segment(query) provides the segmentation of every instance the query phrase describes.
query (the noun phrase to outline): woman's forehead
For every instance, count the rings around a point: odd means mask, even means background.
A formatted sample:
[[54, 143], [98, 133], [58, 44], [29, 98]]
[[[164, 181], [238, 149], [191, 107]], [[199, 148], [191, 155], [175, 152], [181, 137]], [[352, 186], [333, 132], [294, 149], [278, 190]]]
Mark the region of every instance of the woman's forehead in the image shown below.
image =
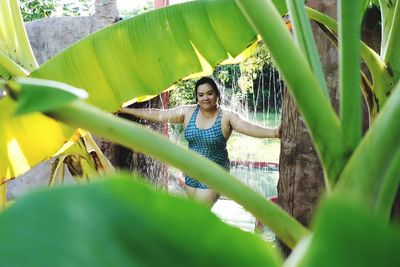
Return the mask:
[[198, 86], [197, 93], [208, 93], [210, 91], [214, 91], [213, 87], [210, 84], [206, 83], [204, 84], [202, 84]]

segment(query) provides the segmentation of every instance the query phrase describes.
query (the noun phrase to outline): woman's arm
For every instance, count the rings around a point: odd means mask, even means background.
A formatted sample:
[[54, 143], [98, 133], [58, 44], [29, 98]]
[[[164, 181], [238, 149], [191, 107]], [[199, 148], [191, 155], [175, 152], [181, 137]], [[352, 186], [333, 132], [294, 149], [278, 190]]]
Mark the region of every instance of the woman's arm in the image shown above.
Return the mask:
[[187, 107], [184, 106], [171, 109], [150, 109], [142, 108], [138, 109], [130, 108], [123, 108], [118, 112], [132, 115], [138, 118], [144, 119], [155, 122], [163, 122], [178, 123], [182, 123], [184, 122], [185, 114]]
[[232, 113], [229, 114], [230, 118], [230, 125], [234, 131], [236, 131], [242, 134], [258, 138], [281, 138], [281, 125], [280, 125], [276, 128], [269, 128], [257, 125], [246, 121], [236, 114]]

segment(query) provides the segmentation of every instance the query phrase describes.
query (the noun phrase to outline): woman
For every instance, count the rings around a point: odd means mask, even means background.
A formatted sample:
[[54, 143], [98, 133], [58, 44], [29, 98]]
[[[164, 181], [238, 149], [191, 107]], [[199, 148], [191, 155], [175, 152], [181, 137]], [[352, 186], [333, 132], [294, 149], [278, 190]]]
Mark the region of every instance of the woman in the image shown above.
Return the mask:
[[[216, 84], [212, 78], [204, 77], [196, 81], [195, 90], [197, 104], [178, 107], [173, 109], [162, 110], [158, 109], [131, 109], [123, 108], [121, 112], [133, 115], [140, 118], [157, 122], [183, 123], [185, 130], [185, 137], [189, 144], [189, 148], [195, 151], [218, 164], [229, 171], [229, 161], [226, 143], [230, 136], [233, 130], [249, 136], [261, 138], [280, 138], [281, 132], [281, 128], [272, 129], [256, 125], [246, 121], [233, 112], [225, 109], [221, 109], [219, 105], [221, 101], [220, 93]], [[189, 176], [185, 176], [185, 187], [189, 197], [204, 203], [205, 203], [211, 208], [220, 196], [217, 192]]]

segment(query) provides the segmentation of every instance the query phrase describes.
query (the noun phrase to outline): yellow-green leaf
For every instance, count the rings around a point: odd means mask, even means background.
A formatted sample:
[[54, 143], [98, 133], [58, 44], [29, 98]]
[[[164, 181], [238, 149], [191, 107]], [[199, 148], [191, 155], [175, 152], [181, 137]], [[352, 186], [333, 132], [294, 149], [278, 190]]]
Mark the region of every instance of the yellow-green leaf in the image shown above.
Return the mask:
[[72, 134], [72, 130], [49, 118], [39, 113], [35, 113], [24, 116], [15, 117], [13, 114], [16, 108], [15, 102], [8, 96], [0, 100], [0, 130], [0, 182], [4, 182], [17, 176], [27, 171], [33, 166], [49, 158], [58, 151], [61, 147]]

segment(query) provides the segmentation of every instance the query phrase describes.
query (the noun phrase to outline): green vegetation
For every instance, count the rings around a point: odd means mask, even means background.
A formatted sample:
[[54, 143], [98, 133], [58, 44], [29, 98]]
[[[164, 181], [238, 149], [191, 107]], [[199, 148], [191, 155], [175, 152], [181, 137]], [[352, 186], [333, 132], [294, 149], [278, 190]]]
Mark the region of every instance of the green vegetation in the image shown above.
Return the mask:
[[68, 2], [57, 0], [20, 0], [20, 6], [22, 17], [25, 22], [49, 17], [55, 13], [58, 7], [62, 7], [62, 16], [79, 16], [85, 14], [87, 15], [90, 14], [93, 8], [93, 1], [89, 0], [77, 0]]
[[[399, 126], [400, 106], [400, 54], [399, 49], [400, 35], [393, 34], [399, 26], [399, 1], [380, 1], [383, 32], [382, 56], [362, 46], [360, 52], [373, 75], [372, 88], [379, 113], [365, 137], [358, 137], [359, 117], [349, 113], [349, 106], [358, 109], [355, 91], [359, 90], [360, 77], [341, 75], [342, 113], [339, 119], [330, 104], [321, 73], [304, 6], [298, 1], [288, 1], [294, 25], [295, 41], [282, 22], [281, 16], [285, 11], [284, 1], [232, 0], [209, 1], [205, 0], [173, 6], [144, 14], [106, 28], [78, 43], [39, 68], [31, 60], [18, 11], [12, 8], [14, 17], [5, 9], [0, 9], [8, 23], [0, 24], [0, 38], [11, 45], [1, 48], [0, 73], [2, 77], [29, 75], [34, 78], [18, 78], [4, 83], [8, 93], [1, 101], [0, 127], [7, 130], [0, 133], [1, 151], [0, 174], [5, 182], [55, 153], [69, 138], [76, 127], [87, 129], [97, 135], [153, 156], [180, 169], [239, 203], [268, 226], [284, 242], [295, 250], [285, 263], [280, 257], [279, 252], [255, 236], [222, 224], [203, 207], [153, 191], [136, 182], [124, 180], [125, 176], [117, 175], [93, 184], [40, 192], [19, 200], [0, 215], [1, 236], [0, 247], [2, 261], [8, 266], [97, 266], [101, 264], [161, 266], [284, 266], [399, 266], [398, 248], [400, 231], [390, 220], [390, 210], [399, 184], [400, 158]], [[308, 126], [326, 175], [327, 191], [317, 210], [311, 229], [307, 229], [278, 207], [246, 187], [219, 167], [193, 152], [182, 148], [143, 127], [112, 115], [123, 103], [147, 94], [157, 94], [191, 73], [211, 75], [211, 66], [238, 55], [257, 41], [256, 32], [264, 39]], [[346, 54], [349, 46], [356, 50], [352, 52], [358, 55], [360, 18], [368, 1], [343, 1], [339, 2], [339, 54]], [[355, 57], [344, 58], [341, 63], [344, 72], [360, 73]], [[64, 84], [49, 82], [47, 78], [87, 89], [90, 95], [86, 101], [79, 99], [82, 93]], [[323, 14], [313, 13], [314, 18], [324, 22], [335, 30]], [[11, 120], [16, 109], [20, 114], [34, 112]], [[12, 45], [16, 41], [20, 43], [18, 52]], [[58, 106], [46, 103], [63, 103]], [[14, 7], [16, 1], [8, 0]], [[345, 16], [349, 12], [354, 16]]]
[[49, 17], [56, 9], [56, 5], [55, 1], [37, 1], [25, 0], [21, 0], [20, 3], [21, 12], [23, 17], [24, 21], [31, 21], [43, 18]]

